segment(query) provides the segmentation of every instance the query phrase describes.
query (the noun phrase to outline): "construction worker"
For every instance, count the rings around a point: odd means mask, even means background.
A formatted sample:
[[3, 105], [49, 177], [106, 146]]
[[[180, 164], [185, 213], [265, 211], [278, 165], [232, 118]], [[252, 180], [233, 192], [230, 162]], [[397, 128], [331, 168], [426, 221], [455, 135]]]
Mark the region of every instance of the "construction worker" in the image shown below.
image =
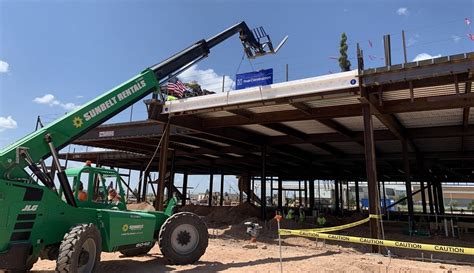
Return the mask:
[[108, 200], [112, 202], [119, 202], [121, 199], [121, 197], [119, 196], [114, 188], [109, 188], [109, 191]]
[[287, 220], [291, 220], [294, 219], [294, 211], [293, 209], [289, 209], [287, 214], [286, 217]]
[[305, 212], [303, 206], [300, 206], [299, 209], [299, 221], [300, 223], [304, 223], [305, 221]]
[[323, 214], [321, 214], [317, 217], [316, 221], [319, 226], [324, 226], [326, 223], [326, 219]]
[[78, 200], [82, 202], [87, 201], [88, 197], [87, 193], [85, 191], [84, 193], [83, 187], [83, 183], [81, 182], [79, 182], [78, 189], [78, 196], [77, 194]]

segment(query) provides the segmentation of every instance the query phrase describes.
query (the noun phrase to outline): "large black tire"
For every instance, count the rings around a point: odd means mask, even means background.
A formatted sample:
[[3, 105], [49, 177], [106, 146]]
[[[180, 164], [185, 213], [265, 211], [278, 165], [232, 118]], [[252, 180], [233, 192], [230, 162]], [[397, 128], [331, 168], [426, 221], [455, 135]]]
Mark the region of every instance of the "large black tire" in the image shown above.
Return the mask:
[[165, 258], [172, 264], [180, 265], [191, 264], [199, 260], [200, 258], [205, 252], [208, 245], [208, 231], [206, 225], [196, 214], [188, 212], [181, 212], [175, 214], [168, 218], [160, 229], [159, 240], [158, 240], [160, 249]]
[[74, 227], [67, 233], [65, 235], [60, 246], [56, 266], [56, 272], [61, 273], [90, 273], [95, 271], [100, 261], [101, 249], [101, 238], [99, 230], [92, 224], [82, 224]]
[[26, 267], [27, 271], [29, 271], [33, 268], [34, 264], [38, 261], [39, 257], [37, 256], [29, 256], [26, 263]]
[[150, 245], [151, 246], [128, 249], [121, 250], [120, 253], [124, 255], [126, 257], [131, 257], [143, 255], [147, 254], [154, 246], [154, 243]]

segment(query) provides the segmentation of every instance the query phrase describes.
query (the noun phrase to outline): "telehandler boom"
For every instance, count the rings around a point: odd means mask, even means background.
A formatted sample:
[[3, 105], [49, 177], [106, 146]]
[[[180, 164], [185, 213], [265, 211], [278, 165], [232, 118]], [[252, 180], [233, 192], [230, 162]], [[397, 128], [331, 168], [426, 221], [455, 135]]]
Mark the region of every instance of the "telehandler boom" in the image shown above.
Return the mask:
[[[269, 36], [260, 28], [252, 32], [245, 22], [241, 22], [207, 40], [201, 40], [167, 59], [144, 70], [134, 77], [59, 119], [13, 143], [0, 151], [0, 270], [24, 272], [30, 269], [38, 258], [56, 260], [56, 272], [94, 272], [97, 268], [102, 250], [108, 252], [119, 251], [128, 257], [147, 253], [157, 241], [163, 254], [171, 263], [180, 264], [194, 263], [203, 255], [208, 243], [207, 228], [200, 218], [194, 214], [185, 212], [173, 213], [177, 199], [172, 198], [164, 211], [131, 211], [126, 209], [123, 191], [119, 174], [113, 170], [88, 166], [64, 170], [60, 164], [58, 151], [85, 133], [101, 124], [151, 93], [160, 94], [160, 84], [176, 76], [191, 65], [208, 56], [210, 49], [238, 33], [248, 59], [275, 52]], [[45, 160], [52, 157], [51, 169], [46, 168]], [[109, 187], [111, 181], [117, 188]], [[57, 179], [53, 176], [56, 171]]]

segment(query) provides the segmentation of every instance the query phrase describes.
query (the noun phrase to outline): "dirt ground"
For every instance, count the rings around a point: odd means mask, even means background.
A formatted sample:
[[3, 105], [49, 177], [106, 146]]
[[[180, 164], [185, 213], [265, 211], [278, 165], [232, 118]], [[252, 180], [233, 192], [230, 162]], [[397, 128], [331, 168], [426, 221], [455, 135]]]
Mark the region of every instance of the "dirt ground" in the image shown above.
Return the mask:
[[[230, 229], [210, 229], [211, 237], [207, 251], [200, 261], [192, 265], [182, 266], [169, 265], [161, 254], [158, 246], [154, 247], [147, 256], [128, 258], [123, 257], [118, 253], [103, 253], [98, 272], [109, 273], [134, 272], [243, 272], [279, 272], [280, 268], [279, 257], [279, 248], [276, 240], [253, 244], [242, 238], [235, 238], [227, 234]], [[325, 244], [304, 238], [285, 238], [282, 245], [283, 267], [283, 272], [474, 272], [474, 267], [470, 266], [444, 263], [415, 261], [397, 258], [389, 258], [381, 255], [367, 254], [349, 247], [343, 247], [336, 245]], [[54, 272], [55, 262], [51, 261], [40, 260], [34, 267], [32, 272]]]
[[[104, 273], [141, 272], [279, 272], [280, 268], [276, 221], [272, 220], [266, 223], [258, 221], [256, 217], [245, 218], [259, 213], [257, 208], [247, 205], [241, 205], [237, 207], [216, 207], [211, 210], [205, 206], [186, 206], [182, 210], [191, 211], [203, 217], [209, 228], [210, 239], [208, 248], [204, 256], [195, 264], [183, 266], [170, 265], [162, 255], [157, 245], [145, 256], [130, 258], [123, 257], [120, 253], [103, 253], [98, 272]], [[474, 272], [474, 260], [472, 256], [440, 253], [421, 252], [407, 249], [390, 249], [391, 257], [387, 257], [388, 249], [382, 249], [383, 255], [370, 254], [370, 246], [330, 241], [324, 242], [309, 238], [295, 237], [285, 237], [282, 241], [283, 272], [470, 272]], [[429, 237], [408, 236], [404, 232], [406, 228], [404, 224], [394, 221], [384, 223], [386, 239], [414, 242], [474, 247], [474, 234], [464, 234], [459, 238], [447, 238], [433, 231]], [[257, 243], [250, 243], [243, 223], [247, 221], [257, 222], [264, 227]], [[366, 224], [336, 233], [369, 238], [369, 228]], [[33, 268], [33, 272], [54, 272], [55, 262], [51, 261], [40, 260]], [[352, 222], [364, 218], [363, 214], [344, 218], [327, 217], [331, 226]], [[303, 228], [308, 228], [307, 224], [300, 224], [293, 221], [283, 220], [282, 228], [298, 229]], [[415, 260], [422, 258], [426, 261]], [[438, 262], [443, 259], [443, 263]]]

